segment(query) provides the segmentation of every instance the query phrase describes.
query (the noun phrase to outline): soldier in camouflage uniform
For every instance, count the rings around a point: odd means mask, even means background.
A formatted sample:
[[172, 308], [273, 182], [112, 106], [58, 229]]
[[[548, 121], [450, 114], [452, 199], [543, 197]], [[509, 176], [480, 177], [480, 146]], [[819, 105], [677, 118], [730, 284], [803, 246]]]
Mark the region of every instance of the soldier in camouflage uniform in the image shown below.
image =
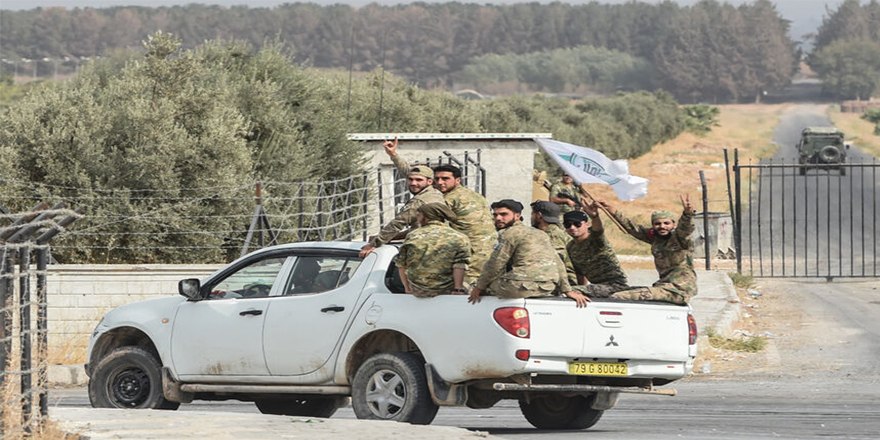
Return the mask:
[[545, 232], [550, 239], [551, 243], [563, 261], [565, 265], [569, 283], [573, 285], [577, 283], [577, 278], [571, 261], [566, 250], [566, 245], [572, 240], [559, 225], [560, 222], [559, 217], [560, 211], [558, 206], [553, 203], [546, 201], [535, 201], [530, 205], [532, 209], [531, 218], [531, 222], [532, 226]]
[[552, 246], [546, 234], [536, 229], [525, 226], [521, 222], [522, 204], [513, 200], [505, 199], [492, 204], [495, 226], [499, 231], [499, 240], [491, 256], [484, 266], [475, 286], [471, 291], [468, 301], [472, 303], [478, 303], [483, 292], [503, 298], [523, 298], [568, 293], [572, 290], [567, 280], [564, 265]]
[[[497, 236], [488, 203], [483, 196], [468, 188], [461, 185], [461, 170], [457, 167], [449, 165], [441, 165], [433, 169], [435, 186], [442, 194], [447, 204], [455, 215], [455, 219], [449, 221], [450, 227], [466, 235], [470, 243], [472, 252], [470, 265], [466, 274], [466, 283], [473, 283], [479, 275], [481, 269], [491, 253], [497, 240]], [[385, 141], [383, 147], [401, 174], [408, 174], [411, 166], [397, 154], [398, 143], [396, 137], [394, 141]]]
[[408, 227], [415, 229], [419, 227], [417, 219], [417, 209], [424, 204], [436, 202], [445, 203], [442, 194], [432, 186], [434, 174], [432, 169], [426, 166], [415, 166], [410, 169], [407, 179], [408, 189], [413, 195], [393, 220], [382, 228], [378, 235], [374, 237], [363, 247], [359, 254], [362, 259], [377, 247], [387, 243], [396, 237], [403, 230]]
[[549, 201], [558, 205], [562, 214], [578, 209], [579, 191], [573, 183], [573, 179], [567, 174], [563, 174], [561, 180], [552, 186], [549, 191]]
[[611, 246], [604, 232], [604, 227], [598, 213], [598, 205], [582, 203], [585, 211], [573, 211], [565, 214], [563, 220], [565, 230], [573, 239], [567, 246], [567, 252], [574, 266], [579, 285], [573, 286], [574, 291], [592, 298], [605, 298], [618, 291], [628, 289], [627, 279]]
[[418, 207], [418, 219], [421, 226], [408, 234], [404, 243], [400, 248], [396, 261], [406, 292], [423, 298], [436, 296], [442, 294], [465, 294], [464, 275], [469, 263], [470, 247], [467, 237], [449, 227], [444, 221], [455, 220], [455, 215], [446, 204], [434, 202]]
[[681, 199], [683, 206], [683, 212], [677, 224], [672, 213], [665, 211], [655, 211], [651, 217], [652, 227], [639, 226], [627, 217], [603, 200], [597, 200], [607, 211], [611, 213], [631, 236], [650, 244], [656, 268], [660, 278], [652, 287], [635, 288], [613, 294], [612, 298], [665, 301], [683, 305], [697, 293], [696, 276], [693, 263], [694, 247], [690, 237], [695, 228], [693, 217], [694, 207], [689, 200], [689, 196], [685, 195]]

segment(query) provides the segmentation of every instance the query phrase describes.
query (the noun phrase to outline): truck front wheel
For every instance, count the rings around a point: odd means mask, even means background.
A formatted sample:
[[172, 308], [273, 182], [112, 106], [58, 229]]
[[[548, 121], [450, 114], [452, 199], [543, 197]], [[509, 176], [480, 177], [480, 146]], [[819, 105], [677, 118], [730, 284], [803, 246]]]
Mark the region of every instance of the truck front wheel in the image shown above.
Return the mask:
[[585, 429], [597, 424], [604, 411], [590, 408], [594, 397], [551, 395], [528, 399], [519, 399], [519, 405], [522, 413], [530, 424], [540, 429]]
[[357, 371], [352, 384], [352, 406], [358, 419], [370, 419], [391, 420], [416, 424], [430, 424], [438, 411], [438, 407], [431, 398], [426, 379], [424, 361], [412, 354], [400, 352], [376, 354], [365, 361]]
[[88, 386], [89, 399], [94, 408], [163, 409], [176, 410], [180, 403], [167, 400], [163, 395], [161, 379], [161, 364], [152, 353], [140, 347], [130, 346], [116, 349], [98, 363], [91, 375]]

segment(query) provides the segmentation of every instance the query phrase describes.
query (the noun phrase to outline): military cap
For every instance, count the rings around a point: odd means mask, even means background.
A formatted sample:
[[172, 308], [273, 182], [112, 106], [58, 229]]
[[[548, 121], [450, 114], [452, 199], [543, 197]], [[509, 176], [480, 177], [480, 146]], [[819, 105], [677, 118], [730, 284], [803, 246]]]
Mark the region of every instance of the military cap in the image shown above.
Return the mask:
[[434, 179], [434, 171], [429, 167], [425, 165], [415, 165], [410, 170], [410, 174], [420, 175], [429, 179]]
[[568, 212], [563, 215], [563, 222], [570, 222], [568, 221], [577, 222], [589, 222], [589, 218], [587, 214], [582, 211], [577, 210]]
[[509, 199], [502, 199], [491, 204], [491, 209], [502, 208], [506, 208], [516, 213], [521, 213], [523, 209], [523, 205], [519, 202], [515, 200]]
[[553, 224], [559, 224], [559, 218], [560, 210], [559, 206], [554, 203], [547, 201], [535, 201], [530, 205], [534, 213], [535, 212], [542, 213], [542, 217], [545, 222]]
[[663, 219], [667, 218], [673, 220], [671, 221], [675, 221], [675, 217], [674, 214], [669, 211], [663, 210], [657, 210], [652, 213], [651, 217], [651, 221], [652, 223], [658, 220], [659, 219]]

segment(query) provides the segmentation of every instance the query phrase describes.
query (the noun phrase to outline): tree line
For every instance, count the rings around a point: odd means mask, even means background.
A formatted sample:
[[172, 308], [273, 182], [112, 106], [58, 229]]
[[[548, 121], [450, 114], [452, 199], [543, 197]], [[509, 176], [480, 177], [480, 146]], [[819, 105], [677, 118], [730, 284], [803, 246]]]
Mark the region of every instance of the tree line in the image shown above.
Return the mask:
[[423, 87], [452, 87], [457, 73], [487, 54], [518, 55], [590, 46], [624, 53], [652, 64], [651, 88], [664, 88], [683, 101], [745, 100], [786, 85], [793, 74], [797, 59], [793, 41], [788, 37], [788, 25], [769, 0], [761, 0], [737, 6], [712, 0], [704, 0], [687, 8], [670, 1], [657, 4], [634, 2], [616, 5], [592, 3], [576, 5], [563, 3], [495, 5], [452, 3], [418, 3], [388, 6], [373, 4], [358, 8], [342, 5], [322, 6], [306, 3], [287, 4], [272, 8], [224, 7], [197, 5], [151, 8], [135, 7], [67, 9], [51, 8], [4, 12], [0, 18], [0, 34], [4, 43], [1, 56], [10, 60], [104, 55], [116, 48], [135, 48], [146, 35], [160, 29], [175, 34], [190, 48], [210, 39], [236, 38], [257, 46], [276, 38], [291, 48], [298, 61], [319, 68], [348, 68], [368, 72], [380, 65], [400, 76]]
[[[55, 256], [61, 262], [154, 263], [224, 261], [229, 240], [240, 236], [251, 211], [254, 180], [289, 182], [337, 179], [364, 172], [364, 147], [345, 136], [352, 132], [553, 132], [554, 138], [603, 151], [612, 158], [635, 157], [693, 125], [693, 117], [665, 92], [636, 92], [572, 104], [571, 100], [520, 96], [482, 101], [466, 101], [444, 91], [426, 91], [401, 78], [375, 71], [349, 85], [348, 74], [332, 74], [296, 65], [280, 45], [266, 45], [258, 50], [243, 42], [213, 41], [182, 51], [178, 40], [167, 33], [150, 35], [143, 52], [120, 54], [91, 62], [71, 81], [32, 85], [29, 93], [0, 111], [0, 203], [13, 212], [25, 211], [38, 200], [53, 203], [63, 199], [87, 210], [87, 217], [78, 221], [75, 229], [89, 233], [59, 239]], [[278, 186], [266, 193], [267, 200], [295, 196], [296, 185]], [[180, 234], [198, 231], [238, 231], [230, 234]], [[0, 87], [17, 87], [0, 81]]]
[[845, 0], [836, 10], [830, 11], [824, 18], [815, 38], [816, 48], [809, 58], [809, 64], [822, 80], [825, 91], [838, 98], [845, 99], [868, 99], [880, 89], [880, 3], [876, 0], [871, 0], [864, 5], [858, 0]]

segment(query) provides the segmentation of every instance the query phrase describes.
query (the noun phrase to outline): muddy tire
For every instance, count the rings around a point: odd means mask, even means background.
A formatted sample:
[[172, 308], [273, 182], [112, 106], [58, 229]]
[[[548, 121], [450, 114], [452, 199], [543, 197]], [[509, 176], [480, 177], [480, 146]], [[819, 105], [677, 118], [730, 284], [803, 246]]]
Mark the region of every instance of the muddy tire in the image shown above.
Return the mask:
[[261, 413], [266, 414], [308, 417], [330, 418], [341, 406], [346, 404], [346, 398], [337, 396], [301, 396], [301, 397], [281, 399], [261, 399], [255, 400], [255, 404]]
[[161, 365], [158, 359], [150, 352], [140, 347], [122, 347], [113, 351], [99, 362], [91, 374], [88, 386], [89, 397], [92, 407], [99, 408], [151, 409], [160, 409], [175, 410], [181, 404], [165, 399], [162, 389], [161, 374]]
[[416, 424], [431, 424], [439, 408], [432, 400], [427, 384], [424, 361], [412, 354], [400, 352], [375, 354], [365, 361], [357, 371], [352, 384], [352, 406], [357, 417], [363, 419], [391, 420]]
[[552, 395], [541, 397], [533, 398], [528, 401], [521, 399], [519, 405], [522, 413], [530, 424], [540, 429], [556, 430], [567, 429], [585, 429], [593, 426], [599, 421], [604, 411], [591, 408], [593, 397]]

